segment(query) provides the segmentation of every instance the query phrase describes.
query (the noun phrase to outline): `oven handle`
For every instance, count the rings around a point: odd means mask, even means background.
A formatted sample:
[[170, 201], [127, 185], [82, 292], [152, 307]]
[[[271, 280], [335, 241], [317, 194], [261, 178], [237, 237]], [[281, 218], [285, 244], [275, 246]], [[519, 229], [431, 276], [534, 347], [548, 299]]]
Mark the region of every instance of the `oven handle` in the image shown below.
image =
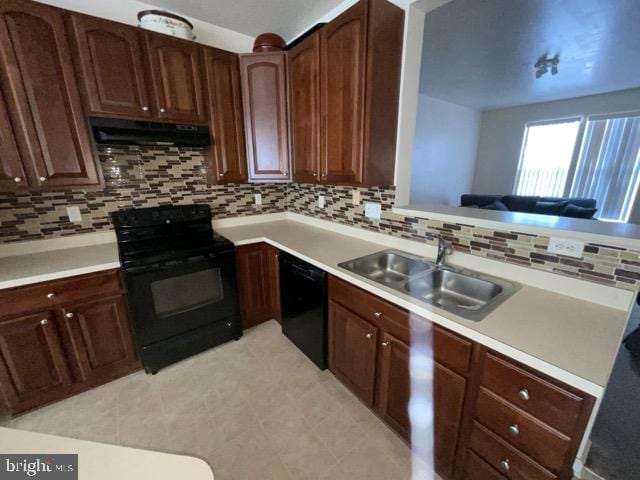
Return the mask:
[[215, 254], [211, 253], [211, 254], [200, 255], [178, 260], [172, 260], [154, 264], [145, 265], [130, 267], [126, 267], [123, 269], [125, 273], [129, 274], [146, 273], [144, 274], [168, 270], [177, 265], [189, 264], [198, 261], [213, 260], [222, 258]]

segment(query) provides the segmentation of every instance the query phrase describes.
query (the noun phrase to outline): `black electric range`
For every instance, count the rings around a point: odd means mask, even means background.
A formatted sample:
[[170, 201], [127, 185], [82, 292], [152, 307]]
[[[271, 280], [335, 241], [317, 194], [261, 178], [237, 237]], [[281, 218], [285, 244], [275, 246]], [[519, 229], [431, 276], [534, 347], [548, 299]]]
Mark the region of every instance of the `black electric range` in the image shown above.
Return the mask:
[[213, 231], [209, 206], [205, 204], [181, 206], [174, 205], [116, 211], [111, 214], [117, 237], [119, 253], [139, 355], [147, 373], [156, 373], [160, 368], [227, 341], [240, 338], [242, 334], [236, 284], [235, 253], [233, 244]]

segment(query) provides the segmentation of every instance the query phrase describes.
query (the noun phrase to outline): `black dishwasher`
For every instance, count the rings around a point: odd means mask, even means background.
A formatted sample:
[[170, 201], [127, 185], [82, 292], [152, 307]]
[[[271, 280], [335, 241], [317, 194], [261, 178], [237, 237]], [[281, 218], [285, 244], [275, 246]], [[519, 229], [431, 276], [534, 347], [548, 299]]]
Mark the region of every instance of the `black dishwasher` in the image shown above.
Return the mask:
[[327, 276], [326, 272], [285, 252], [279, 253], [282, 329], [283, 333], [312, 361], [321, 369], [327, 369]]

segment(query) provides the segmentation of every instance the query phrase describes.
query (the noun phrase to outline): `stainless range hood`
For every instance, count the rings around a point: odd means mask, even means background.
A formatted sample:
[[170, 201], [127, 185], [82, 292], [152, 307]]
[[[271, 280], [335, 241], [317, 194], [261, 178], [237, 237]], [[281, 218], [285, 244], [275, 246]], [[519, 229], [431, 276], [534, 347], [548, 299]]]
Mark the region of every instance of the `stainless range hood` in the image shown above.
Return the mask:
[[184, 147], [205, 147], [211, 144], [210, 132], [208, 126], [202, 125], [180, 124], [153, 122], [122, 119], [97, 117], [91, 117], [89, 120], [93, 136], [97, 145], [154, 145]]

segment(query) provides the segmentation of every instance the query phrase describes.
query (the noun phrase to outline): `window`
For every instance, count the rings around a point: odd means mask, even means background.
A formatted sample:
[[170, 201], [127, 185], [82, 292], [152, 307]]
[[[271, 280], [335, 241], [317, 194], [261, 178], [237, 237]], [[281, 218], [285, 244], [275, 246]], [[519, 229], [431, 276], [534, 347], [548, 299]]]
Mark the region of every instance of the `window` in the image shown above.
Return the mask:
[[521, 159], [516, 182], [515, 194], [522, 195], [560, 197], [564, 195], [568, 176], [572, 161], [581, 120], [575, 119], [569, 121], [553, 122], [527, 125]]
[[585, 120], [577, 119], [531, 124], [526, 126], [521, 157], [514, 189], [515, 194], [556, 197], [579, 197], [596, 199], [598, 210], [595, 217], [601, 220], [620, 222], [627, 222], [636, 199], [640, 183], [640, 113], [597, 116], [591, 116]]

